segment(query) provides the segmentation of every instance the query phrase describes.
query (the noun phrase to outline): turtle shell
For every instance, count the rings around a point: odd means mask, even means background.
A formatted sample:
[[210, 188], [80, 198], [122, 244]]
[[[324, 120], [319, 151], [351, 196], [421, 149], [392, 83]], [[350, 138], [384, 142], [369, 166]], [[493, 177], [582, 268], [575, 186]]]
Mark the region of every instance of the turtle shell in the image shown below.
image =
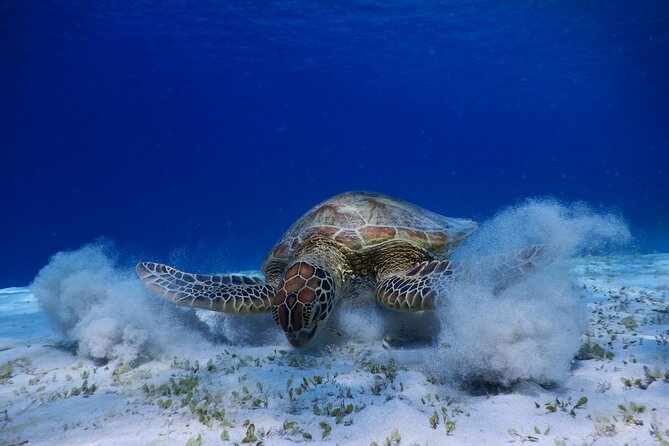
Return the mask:
[[327, 236], [353, 251], [362, 251], [373, 248], [384, 243], [397, 240], [413, 243], [424, 249], [435, 258], [446, 258], [458, 244], [478, 227], [473, 220], [445, 217], [402, 200], [373, 192], [348, 192], [333, 197], [313, 207], [290, 227], [267, 256], [264, 265], [273, 259], [287, 261], [304, 240], [315, 234]]

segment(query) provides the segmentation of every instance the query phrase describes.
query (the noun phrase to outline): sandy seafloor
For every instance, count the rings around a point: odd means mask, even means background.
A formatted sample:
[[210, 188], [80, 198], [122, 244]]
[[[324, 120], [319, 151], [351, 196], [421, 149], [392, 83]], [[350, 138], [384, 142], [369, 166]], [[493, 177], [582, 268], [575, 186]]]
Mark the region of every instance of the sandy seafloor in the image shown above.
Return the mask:
[[130, 366], [112, 362], [105, 364], [74, 354], [72, 347], [53, 331], [29, 288], [0, 289], [0, 444], [90, 445], [257, 444], [394, 444], [411, 445], [536, 443], [540, 444], [587, 445], [660, 444], [669, 440], [669, 265], [669, 254], [658, 255], [583, 258], [573, 261], [581, 298], [587, 303], [590, 323], [586, 334], [597, 347], [575, 359], [567, 380], [548, 389], [531, 382], [520, 382], [510, 389], [482, 388], [476, 393], [464, 391], [429, 375], [421, 365], [426, 349], [421, 344], [387, 349], [380, 343], [343, 342], [317, 353], [290, 351], [284, 344], [247, 347], [220, 345], [220, 350], [167, 359], [157, 359]]

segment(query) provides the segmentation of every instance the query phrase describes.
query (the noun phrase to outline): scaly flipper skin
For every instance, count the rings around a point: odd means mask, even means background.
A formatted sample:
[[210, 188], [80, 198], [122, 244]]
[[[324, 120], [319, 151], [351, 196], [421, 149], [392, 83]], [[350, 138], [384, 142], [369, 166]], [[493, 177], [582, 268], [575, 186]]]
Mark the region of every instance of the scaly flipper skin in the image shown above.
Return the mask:
[[454, 276], [454, 263], [449, 260], [437, 260], [433, 261], [420, 263], [409, 271], [388, 276], [377, 283], [375, 291], [377, 301], [379, 305], [392, 310], [409, 312], [433, 309], [435, 305], [435, 288], [432, 283], [436, 280], [453, 280]]
[[397, 273], [388, 276], [378, 282], [375, 290], [377, 301], [381, 306], [392, 310], [409, 312], [433, 309], [435, 305], [436, 289], [446, 284], [461, 280], [473, 280], [472, 274], [485, 274], [491, 280], [494, 294], [498, 294], [510, 286], [515, 284], [551, 263], [558, 257], [560, 250], [556, 247], [548, 245], [532, 245], [521, 249], [484, 257], [477, 262], [481, 266], [472, 271], [461, 261], [439, 260], [420, 263], [407, 272]]
[[136, 265], [136, 271], [139, 276], [148, 286], [176, 304], [207, 309], [215, 311], [239, 314], [266, 313], [270, 312], [272, 300], [277, 291], [272, 286], [255, 277], [241, 276], [237, 275], [215, 276], [186, 273], [166, 265], [152, 262], [141, 262]]

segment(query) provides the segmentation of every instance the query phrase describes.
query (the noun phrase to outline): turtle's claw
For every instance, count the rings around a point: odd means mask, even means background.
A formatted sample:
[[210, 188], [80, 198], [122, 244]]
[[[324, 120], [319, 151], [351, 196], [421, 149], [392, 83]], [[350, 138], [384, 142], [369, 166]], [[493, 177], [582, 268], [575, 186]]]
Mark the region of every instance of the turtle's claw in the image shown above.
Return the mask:
[[407, 341], [405, 338], [397, 336], [390, 334], [388, 334], [383, 338], [382, 343], [383, 348], [388, 349], [399, 346], [406, 343]]

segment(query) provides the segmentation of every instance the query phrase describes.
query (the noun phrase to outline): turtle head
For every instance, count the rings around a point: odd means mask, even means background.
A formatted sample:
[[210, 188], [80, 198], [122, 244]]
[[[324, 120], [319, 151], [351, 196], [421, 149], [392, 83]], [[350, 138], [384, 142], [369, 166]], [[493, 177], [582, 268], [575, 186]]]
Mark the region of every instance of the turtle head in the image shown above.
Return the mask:
[[273, 300], [271, 310], [274, 321], [281, 326], [291, 344], [296, 347], [303, 347], [324, 327], [335, 303], [335, 283], [331, 274], [323, 268], [305, 261], [297, 261], [288, 268]]

